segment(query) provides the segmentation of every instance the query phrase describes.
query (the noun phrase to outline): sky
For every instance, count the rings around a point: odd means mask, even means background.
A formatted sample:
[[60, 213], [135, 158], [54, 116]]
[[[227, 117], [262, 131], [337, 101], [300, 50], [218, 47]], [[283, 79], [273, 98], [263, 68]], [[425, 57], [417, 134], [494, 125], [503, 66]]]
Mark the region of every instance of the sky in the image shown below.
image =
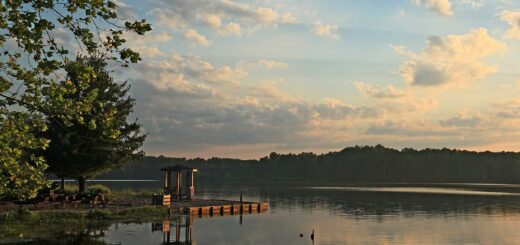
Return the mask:
[[145, 19], [153, 25], [153, 31], [144, 36], [127, 34], [128, 45], [140, 53], [143, 60], [117, 76], [132, 83], [132, 95], [136, 100], [135, 114], [148, 136], [143, 148], [147, 154], [183, 157], [214, 157], [258, 158], [273, 152], [326, 152], [338, 150], [348, 146], [380, 144], [399, 149], [410, 147], [421, 149], [446, 147], [482, 151], [520, 151], [520, 25], [520, 1], [512, 0], [275, 0], [152, 0], [148, 1], [118, 0], [119, 16], [130, 19]]

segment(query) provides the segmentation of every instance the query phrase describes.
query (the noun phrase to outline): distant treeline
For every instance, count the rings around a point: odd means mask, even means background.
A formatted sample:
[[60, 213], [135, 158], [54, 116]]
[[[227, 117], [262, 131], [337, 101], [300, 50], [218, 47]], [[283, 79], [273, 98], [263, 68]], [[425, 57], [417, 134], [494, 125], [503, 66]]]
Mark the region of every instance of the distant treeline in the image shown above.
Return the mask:
[[97, 179], [161, 179], [160, 168], [176, 164], [180, 164], [200, 168], [196, 178], [200, 182], [274, 182], [323, 183], [387, 182], [428, 183], [520, 183], [520, 153], [512, 152], [479, 152], [445, 149], [431, 149], [417, 150], [408, 148], [397, 150], [378, 145], [376, 146], [361, 146], [349, 147], [337, 152], [332, 152], [318, 155], [313, 153], [287, 154], [272, 153], [268, 156], [257, 160], [245, 160], [221, 158], [202, 159], [198, 158], [192, 159], [165, 157], [146, 157], [142, 160], [128, 165], [123, 170], [117, 170], [99, 177]]

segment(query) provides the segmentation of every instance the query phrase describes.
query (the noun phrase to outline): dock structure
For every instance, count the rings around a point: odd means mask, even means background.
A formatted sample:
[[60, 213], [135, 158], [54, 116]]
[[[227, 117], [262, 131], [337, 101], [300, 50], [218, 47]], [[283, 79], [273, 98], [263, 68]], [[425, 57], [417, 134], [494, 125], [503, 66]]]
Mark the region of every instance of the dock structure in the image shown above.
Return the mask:
[[228, 200], [200, 199], [195, 199], [189, 202], [172, 202], [171, 207], [178, 210], [183, 214], [194, 216], [206, 217], [207, 216], [215, 216], [236, 215], [249, 214], [262, 213], [268, 211], [268, 203], [252, 202], [244, 202]]
[[[164, 172], [164, 195], [171, 194], [172, 201], [174, 200], [179, 201], [183, 199], [190, 200], [195, 197], [194, 178], [194, 173], [198, 171], [196, 168], [193, 168], [182, 165], [176, 165], [159, 169]], [[172, 171], [175, 175], [175, 183], [176, 184], [172, 185]]]
[[[177, 210], [181, 213], [199, 217], [212, 216], [235, 215], [250, 214], [266, 212], [268, 209], [268, 203], [250, 202], [246, 202], [242, 200], [242, 192], [240, 192], [240, 201], [209, 199], [195, 199], [194, 173], [198, 172], [198, 169], [181, 165], [172, 166], [159, 169], [164, 172], [164, 193], [161, 195], [155, 195], [152, 199], [152, 204], [167, 206], [172, 210]], [[175, 177], [175, 182], [172, 184], [172, 173]]]

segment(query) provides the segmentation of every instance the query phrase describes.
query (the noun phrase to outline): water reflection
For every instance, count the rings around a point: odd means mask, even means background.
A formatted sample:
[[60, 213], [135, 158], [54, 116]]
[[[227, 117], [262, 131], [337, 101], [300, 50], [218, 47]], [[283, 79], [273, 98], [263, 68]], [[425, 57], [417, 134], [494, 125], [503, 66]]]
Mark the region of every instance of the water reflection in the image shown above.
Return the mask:
[[[269, 213], [255, 215], [202, 218], [186, 216], [176, 219], [143, 224], [116, 224], [106, 225], [78, 233], [64, 231], [62, 241], [72, 241], [64, 244], [151, 244], [313, 244], [310, 236], [313, 229], [315, 236], [314, 244], [477, 244], [520, 244], [520, 234], [517, 230], [520, 224], [520, 187], [459, 186], [449, 190], [439, 189], [422, 191], [392, 187], [335, 188], [279, 187], [255, 188], [242, 188], [246, 200], [270, 203]], [[217, 189], [200, 190], [200, 196], [208, 198], [239, 199], [240, 193], [236, 191], [236, 187], [224, 187]], [[40, 239], [32, 244], [58, 244], [55, 239]], [[491, 192], [503, 192], [507, 194], [495, 195]]]
[[[192, 240], [192, 230], [193, 216], [185, 215], [172, 219], [167, 219], [160, 222], [155, 223], [151, 223], [151, 231], [154, 232], [161, 231], [163, 236], [162, 244], [195, 244]], [[172, 229], [173, 233], [174, 237], [172, 237]]]

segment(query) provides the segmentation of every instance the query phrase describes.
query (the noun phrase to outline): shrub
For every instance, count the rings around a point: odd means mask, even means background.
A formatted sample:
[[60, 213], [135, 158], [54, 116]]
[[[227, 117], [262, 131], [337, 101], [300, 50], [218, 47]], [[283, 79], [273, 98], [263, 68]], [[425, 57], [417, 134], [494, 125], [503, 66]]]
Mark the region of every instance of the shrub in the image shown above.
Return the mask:
[[90, 194], [95, 194], [93, 195], [102, 194], [110, 194], [111, 190], [107, 186], [100, 184], [93, 184], [95, 185], [87, 186], [86, 191]]
[[78, 186], [74, 184], [65, 184], [64, 187], [64, 191], [66, 194], [70, 194], [77, 193], [78, 191]]

